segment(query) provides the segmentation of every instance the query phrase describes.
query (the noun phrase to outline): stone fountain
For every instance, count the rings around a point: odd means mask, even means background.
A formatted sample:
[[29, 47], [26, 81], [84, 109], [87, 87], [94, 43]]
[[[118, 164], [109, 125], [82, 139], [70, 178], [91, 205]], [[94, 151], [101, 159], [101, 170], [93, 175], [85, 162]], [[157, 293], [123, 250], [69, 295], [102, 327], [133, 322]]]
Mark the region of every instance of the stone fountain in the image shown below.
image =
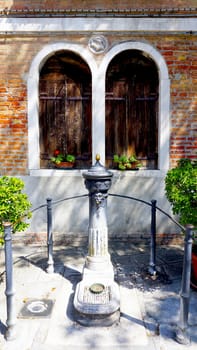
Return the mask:
[[114, 280], [114, 272], [110, 257], [108, 250], [108, 238], [107, 215], [107, 201], [108, 191], [110, 187], [113, 174], [100, 164], [100, 155], [96, 155], [96, 163], [86, 172], [82, 175], [85, 179], [85, 185], [89, 192], [89, 206], [88, 253], [83, 270], [82, 279], [77, 285], [74, 298], [74, 306], [76, 313], [76, 321], [82, 325], [91, 326], [108, 326], [119, 320], [120, 312], [120, 301], [119, 286]]

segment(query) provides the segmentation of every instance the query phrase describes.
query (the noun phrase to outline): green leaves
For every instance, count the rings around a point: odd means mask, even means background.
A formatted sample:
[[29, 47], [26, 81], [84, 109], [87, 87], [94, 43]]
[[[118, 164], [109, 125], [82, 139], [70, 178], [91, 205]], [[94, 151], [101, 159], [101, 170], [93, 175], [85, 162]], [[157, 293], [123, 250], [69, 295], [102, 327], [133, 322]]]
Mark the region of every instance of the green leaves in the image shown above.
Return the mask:
[[129, 169], [127, 170], [134, 168], [138, 168], [142, 165], [141, 164], [137, 159], [135, 155], [128, 156], [124, 155], [118, 156], [116, 153], [113, 157], [113, 161], [118, 164], [118, 168], [121, 170], [124, 170]]
[[30, 212], [31, 205], [26, 194], [22, 192], [24, 185], [23, 181], [18, 178], [5, 176], [0, 178], [0, 243], [4, 242], [3, 241], [4, 230], [3, 225], [4, 222], [9, 222], [12, 224], [12, 228], [13, 232], [19, 231], [23, 231], [30, 225], [23, 220], [31, 217], [31, 210]]
[[189, 159], [181, 159], [178, 163], [177, 167], [170, 170], [168, 172], [165, 179], [165, 187], [166, 195], [169, 201], [172, 205], [173, 213], [180, 215], [180, 223], [185, 225], [186, 224], [192, 224], [197, 228], [197, 161], [195, 160], [193, 161]]
[[70, 154], [66, 154], [58, 153], [58, 154], [50, 158], [50, 159], [53, 163], [60, 164], [62, 162], [69, 162], [74, 163], [75, 161], [75, 156]]

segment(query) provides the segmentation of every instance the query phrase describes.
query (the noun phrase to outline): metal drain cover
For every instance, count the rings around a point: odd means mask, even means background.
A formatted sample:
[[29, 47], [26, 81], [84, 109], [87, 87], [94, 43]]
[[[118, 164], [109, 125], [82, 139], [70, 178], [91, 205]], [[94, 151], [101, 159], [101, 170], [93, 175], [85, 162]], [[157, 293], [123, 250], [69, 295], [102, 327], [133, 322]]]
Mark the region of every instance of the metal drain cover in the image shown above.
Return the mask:
[[27, 301], [21, 310], [19, 316], [19, 318], [30, 318], [49, 317], [51, 314], [54, 303], [54, 301], [53, 300], [45, 299], [31, 299]]
[[90, 292], [97, 294], [98, 294], [102, 293], [105, 289], [105, 286], [103, 284], [97, 283], [92, 284], [89, 288]]

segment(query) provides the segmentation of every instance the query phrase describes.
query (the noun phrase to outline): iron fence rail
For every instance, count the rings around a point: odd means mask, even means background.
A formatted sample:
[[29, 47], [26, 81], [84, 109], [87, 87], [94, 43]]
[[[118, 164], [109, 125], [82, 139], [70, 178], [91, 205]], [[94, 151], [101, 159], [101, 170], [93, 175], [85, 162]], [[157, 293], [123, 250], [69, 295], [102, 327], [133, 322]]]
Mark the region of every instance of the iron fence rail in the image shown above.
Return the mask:
[[[180, 228], [185, 234], [185, 243], [181, 291], [180, 296], [181, 300], [180, 315], [180, 323], [178, 329], [176, 340], [179, 342], [186, 343], [188, 339], [186, 332], [188, 324], [189, 302], [190, 295], [189, 290], [190, 290], [191, 260], [191, 247], [193, 226], [191, 224], [184, 227], [179, 223], [170, 215], [161, 208], [157, 206], [157, 202], [154, 198], [149, 202], [135, 197], [119, 194], [108, 193], [108, 195], [112, 197], [137, 201], [150, 207], [151, 211], [150, 240], [150, 259], [148, 269], [147, 269], [150, 275], [154, 275], [157, 273], [156, 266], [156, 213], [159, 211], [166, 216]], [[12, 248], [12, 224], [4, 226], [4, 235], [5, 243], [4, 247], [5, 255], [6, 289], [5, 291], [7, 306], [7, 321], [6, 319], [7, 329], [5, 335], [6, 340], [12, 340], [15, 336], [15, 330], [16, 318], [14, 310], [14, 298], [13, 273]], [[61, 199], [54, 201], [50, 198], [46, 198], [46, 203], [32, 209], [31, 212], [34, 213], [43, 208], [47, 208], [47, 246], [48, 250], [47, 271], [49, 273], [54, 273], [53, 246], [53, 216], [52, 207], [66, 201], [88, 197], [90, 194], [82, 194]]]

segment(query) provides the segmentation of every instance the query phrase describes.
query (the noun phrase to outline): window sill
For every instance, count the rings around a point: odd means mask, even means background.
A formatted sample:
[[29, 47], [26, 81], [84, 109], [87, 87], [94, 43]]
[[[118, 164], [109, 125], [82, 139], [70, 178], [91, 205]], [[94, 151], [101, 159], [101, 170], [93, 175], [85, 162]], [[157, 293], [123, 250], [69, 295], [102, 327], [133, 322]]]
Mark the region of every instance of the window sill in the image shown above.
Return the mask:
[[[87, 169], [69, 169], [71, 170], [65, 169], [33, 169], [29, 170], [29, 175], [32, 176], [49, 176], [47, 177], [56, 176], [70, 176], [74, 177], [81, 176], [85, 172], [89, 170]], [[134, 170], [130, 171], [128, 170], [122, 171], [120, 170], [108, 169], [113, 173], [114, 177], [122, 178], [125, 177], [161, 177], [165, 176], [167, 171], [165, 170], [144, 170], [146, 169]]]

